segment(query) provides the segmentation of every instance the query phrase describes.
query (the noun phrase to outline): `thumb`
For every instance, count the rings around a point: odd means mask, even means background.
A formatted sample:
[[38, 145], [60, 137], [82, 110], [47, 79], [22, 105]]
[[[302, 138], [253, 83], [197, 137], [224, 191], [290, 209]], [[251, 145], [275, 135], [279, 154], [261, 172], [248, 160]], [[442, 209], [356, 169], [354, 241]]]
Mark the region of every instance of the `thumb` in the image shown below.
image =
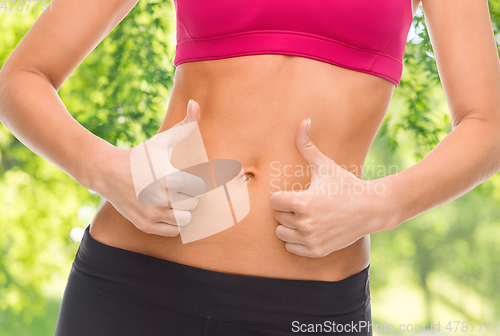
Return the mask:
[[169, 131], [171, 133], [170, 144], [172, 149], [178, 146], [182, 142], [195, 132], [198, 127], [198, 123], [200, 120], [200, 107], [198, 103], [191, 98], [188, 103], [187, 112], [186, 116], [183, 120], [172, 127]]
[[200, 120], [200, 107], [198, 103], [194, 100], [190, 99], [188, 103], [186, 117], [177, 125], [184, 125], [190, 122], [196, 121], [199, 122]]
[[330, 171], [336, 164], [329, 158], [322, 153], [313, 143], [310, 139], [309, 135], [309, 131], [311, 124], [311, 119], [308, 118], [301, 121], [296, 131], [294, 141], [295, 139], [295, 145], [299, 153], [304, 159], [311, 168], [313, 170], [313, 174], [324, 174]]

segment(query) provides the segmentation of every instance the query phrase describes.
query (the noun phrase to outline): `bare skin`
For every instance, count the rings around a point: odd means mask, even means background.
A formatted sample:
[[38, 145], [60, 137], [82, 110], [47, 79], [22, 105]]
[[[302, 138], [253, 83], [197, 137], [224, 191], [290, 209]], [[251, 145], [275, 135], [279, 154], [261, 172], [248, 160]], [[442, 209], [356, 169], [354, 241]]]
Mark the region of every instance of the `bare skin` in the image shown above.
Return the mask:
[[308, 168], [294, 146], [293, 136], [300, 121], [308, 117], [314, 121], [310, 134], [312, 139], [325, 154], [336, 159], [341, 165], [361, 167], [390, 101], [394, 85], [385, 79], [304, 58], [280, 55], [258, 55], [211, 61], [184, 63], [177, 68], [170, 103], [160, 132], [169, 128], [184, 118], [188, 101], [191, 97], [199, 103], [201, 110], [200, 129], [209, 158], [228, 158], [240, 161], [249, 179], [247, 186], [250, 194], [250, 213], [238, 224], [216, 235], [184, 245], [179, 236], [174, 238], [146, 234], [127, 220], [108, 202], [104, 203], [91, 224], [90, 234], [103, 243], [194, 266], [225, 272], [284, 278], [305, 279], [339, 280], [362, 270], [369, 263], [369, 237], [365, 237], [349, 247], [319, 259], [306, 258], [289, 253], [275, 234], [277, 222], [269, 202], [272, 193], [279, 190], [302, 189], [310, 180], [310, 176], [297, 177], [275, 176], [277, 172], [271, 168], [288, 165], [287, 176]]
[[[179, 237], [167, 237], [145, 233], [124, 217], [108, 201], [103, 204], [91, 224], [90, 233], [97, 240], [109, 245], [194, 266], [223, 272], [280, 278], [337, 281], [361, 271], [369, 262], [369, 231], [345, 249], [336, 250], [321, 258], [303, 257], [285, 250], [285, 242], [277, 237], [276, 228], [279, 224], [270, 205], [271, 194], [279, 190], [304, 188], [310, 177], [273, 176], [272, 164], [281, 167], [292, 165], [292, 173], [307, 165], [294, 146], [294, 132], [305, 117], [313, 120], [309, 138], [323, 153], [358, 176], [367, 154], [388, 107], [394, 88], [392, 83], [382, 78], [305, 58], [280, 55], [257, 55], [218, 60], [184, 63], [177, 68], [168, 110], [159, 132], [166, 130], [184, 118], [188, 100], [194, 98], [201, 107], [200, 128], [209, 158], [226, 158], [240, 161], [249, 177], [250, 212], [244, 220], [219, 234], [188, 244], [182, 244]], [[400, 177], [384, 179], [390, 191], [385, 202], [396, 215], [372, 232], [394, 228], [408, 219], [459, 196], [493, 175], [500, 169], [499, 133], [500, 125], [500, 68], [485, 4], [466, 0], [422, 0], [443, 84], [452, 116], [454, 129], [422, 162], [400, 173]], [[60, 0], [57, 12], [44, 13], [13, 53], [0, 74], [0, 115], [4, 124], [31, 149], [57, 165], [85, 187], [92, 188], [99, 173], [99, 162], [112, 149], [106, 142], [89, 133], [68, 114], [56, 92], [78, 64], [130, 10], [136, 2], [119, 0], [99, 3], [99, 10], [92, 9], [97, 0], [89, 0], [87, 4]], [[32, 92], [30, 97], [21, 94], [25, 90]], [[56, 128], [59, 136], [54, 140], [53, 132]], [[413, 1], [413, 11], [420, 4]]]
[[201, 107], [200, 129], [209, 158], [228, 158], [240, 161], [249, 178], [250, 212], [244, 220], [229, 229], [210, 237], [184, 245], [179, 236], [172, 238], [144, 233], [119, 213], [109, 202], [105, 202], [91, 223], [90, 234], [97, 240], [106, 244], [193, 266], [224, 272], [282, 278], [334, 281], [343, 279], [360, 271], [369, 264], [370, 236], [365, 236], [350, 246], [321, 258], [313, 259], [296, 255], [287, 251], [275, 232], [278, 223], [269, 204], [270, 195], [277, 190], [304, 189], [311, 176], [295, 177], [276, 176], [272, 166], [282, 168], [289, 164], [288, 174], [307, 170], [307, 165], [297, 152], [292, 138], [300, 121], [308, 117], [314, 121], [310, 137], [325, 155], [335, 159], [338, 164], [353, 167], [352, 172], [358, 175], [392, 97], [394, 85], [385, 79], [305, 58], [281, 55], [257, 55], [218, 60], [183, 63], [176, 69], [174, 85], [165, 119], [159, 132], [166, 130], [184, 118], [188, 100], [194, 98]]

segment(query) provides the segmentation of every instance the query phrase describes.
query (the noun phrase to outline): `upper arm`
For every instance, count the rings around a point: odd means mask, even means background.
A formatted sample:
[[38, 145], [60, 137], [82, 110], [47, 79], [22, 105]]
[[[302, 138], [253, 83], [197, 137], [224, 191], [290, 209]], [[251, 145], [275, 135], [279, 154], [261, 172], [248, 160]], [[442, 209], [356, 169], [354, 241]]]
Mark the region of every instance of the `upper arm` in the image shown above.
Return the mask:
[[429, 32], [438, 70], [451, 115], [454, 127], [468, 114], [487, 121], [500, 123], [500, 63], [489, 12], [487, 0], [422, 0], [422, 6], [424, 11], [426, 24]]
[[130, 11], [139, 0], [52, 0], [52, 10], [47, 10], [42, 13], [9, 57], [4, 66], [8, 71], [24, 70], [38, 73], [47, 77], [57, 91], [69, 76], [83, 60]]

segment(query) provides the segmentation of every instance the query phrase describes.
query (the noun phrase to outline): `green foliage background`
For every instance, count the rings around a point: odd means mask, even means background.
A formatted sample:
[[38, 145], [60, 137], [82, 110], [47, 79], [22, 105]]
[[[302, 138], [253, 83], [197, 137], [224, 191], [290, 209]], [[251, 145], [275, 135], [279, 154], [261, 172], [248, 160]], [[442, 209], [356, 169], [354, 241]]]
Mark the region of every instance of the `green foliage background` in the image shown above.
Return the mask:
[[[499, 320], [500, 310], [500, 177], [496, 175], [461, 198], [415, 218], [394, 230], [372, 235], [372, 257], [371, 282], [374, 323], [426, 323], [453, 320]], [[0, 124], [0, 335], [49, 335], [53, 333], [62, 292], [78, 243], [76, 237], [88, 224], [103, 200], [82, 187], [52, 164], [34, 154], [17, 140], [4, 126]], [[129, 14], [84, 61], [59, 90], [59, 94], [69, 111], [84, 127], [113, 144], [123, 147], [133, 146], [153, 136], [158, 130], [165, 113], [174, 73], [173, 60], [175, 49], [175, 13], [171, 1], [140, 1]], [[414, 164], [428, 153], [452, 128], [423, 16], [420, 11], [415, 18], [416, 35], [406, 46], [402, 82], [396, 90], [387, 115], [366, 162], [366, 180], [381, 177], [390, 165], [402, 170]], [[4, 12], [0, 10], [0, 64], [2, 64], [41, 12]], [[490, 0], [489, 5], [494, 31], [500, 42], [500, 1]]]

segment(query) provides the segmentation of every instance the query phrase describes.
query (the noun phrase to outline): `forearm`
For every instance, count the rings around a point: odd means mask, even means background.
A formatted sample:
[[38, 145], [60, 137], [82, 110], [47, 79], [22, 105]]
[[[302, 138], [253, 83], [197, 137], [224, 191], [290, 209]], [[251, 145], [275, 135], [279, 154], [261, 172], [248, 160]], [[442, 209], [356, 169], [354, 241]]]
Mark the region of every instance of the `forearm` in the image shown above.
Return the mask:
[[88, 131], [73, 118], [67, 110], [54, 87], [46, 77], [41, 74], [20, 70], [14, 70], [7, 73], [4, 68], [0, 73], [0, 121], [29, 149], [56, 165], [84, 187], [92, 189], [93, 185], [92, 179], [95, 172], [94, 168], [105, 152], [113, 147], [112, 145]]
[[390, 225], [393, 228], [406, 221], [429, 210], [458, 198], [497, 173], [500, 169], [500, 130], [497, 123], [489, 122], [471, 115], [466, 117], [422, 160], [409, 168], [398, 173], [382, 178], [387, 185], [389, 206], [394, 215]]

